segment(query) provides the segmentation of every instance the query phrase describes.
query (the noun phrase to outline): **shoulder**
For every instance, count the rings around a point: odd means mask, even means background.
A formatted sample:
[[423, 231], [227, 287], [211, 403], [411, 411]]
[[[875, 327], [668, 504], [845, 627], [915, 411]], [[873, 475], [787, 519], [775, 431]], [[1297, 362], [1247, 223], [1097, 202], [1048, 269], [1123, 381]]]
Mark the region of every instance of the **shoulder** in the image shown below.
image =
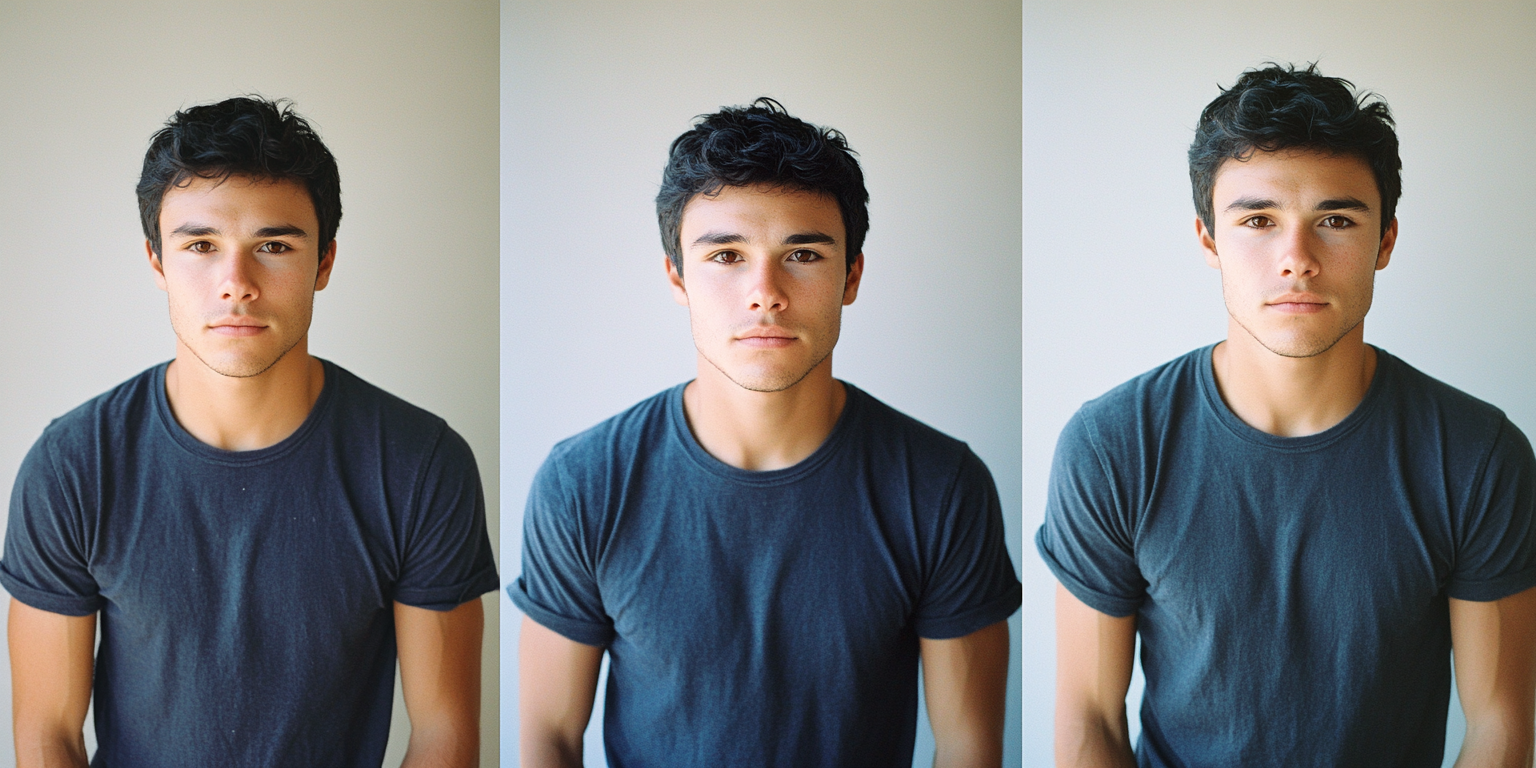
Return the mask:
[[44, 430], [33, 449], [40, 447], [56, 452], [74, 452], [85, 446], [123, 444], [142, 431], [145, 423], [155, 415], [155, 387], [159, 384], [165, 364], [161, 363], [146, 370], [54, 419]]
[[1402, 437], [1420, 447], [1418, 453], [1428, 452], [1445, 466], [1462, 469], [1474, 464], [1484, 466], [1489, 461], [1528, 464], [1532, 449], [1526, 437], [1507, 417], [1501, 409], [1425, 373], [1378, 348], [1378, 376], [1385, 375], [1388, 385], [1383, 393], [1389, 416]]
[[1391, 388], [1385, 393], [1398, 411], [1424, 419], [1431, 419], [1452, 430], [1488, 434], [1498, 431], [1508, 421], [1503, 411], [1497, 407], [1429, 375], [1385, 351], [1378, 348], [1378, 368], [1388, 379]]
[[1061, 441], [1085, 441], [1112, 451], [1131, 448], [1151, 436], [1163, 434], [1199, 400], [1201, 387], [1201, 367], [1209, 365], [1210, 346], [1192, 351], [1130, 379], [1082, 405], [1063, 429]]
[[666, 440], [673, 427], [672, 401], [680, 395], [681, 384], [656, 394], [593, 426], [559, 442], [551, 450], [534, 482], [548, 482], [554, 475], [593, 480], [619, 473]]
[[334, 407], [338, 424], [343, 431], [376, 434], [388, 444], [396, 446], [418, 445], [435, 446], [440, 442], [460, 444], [463, 440], [442, 418], [371, 383], [332, 362], [324, 361], [327, 373], [327, 387], [334, 387]]
[[967, 461], [977, 461], [966, 443], [898, 410], [850, 383], [844, 382], [848, 395], [848, 408], [856, 409], [860, 438], [867, 449], [872, 449], [878, 454], [901, 454], [931, 465], [953, 467]]

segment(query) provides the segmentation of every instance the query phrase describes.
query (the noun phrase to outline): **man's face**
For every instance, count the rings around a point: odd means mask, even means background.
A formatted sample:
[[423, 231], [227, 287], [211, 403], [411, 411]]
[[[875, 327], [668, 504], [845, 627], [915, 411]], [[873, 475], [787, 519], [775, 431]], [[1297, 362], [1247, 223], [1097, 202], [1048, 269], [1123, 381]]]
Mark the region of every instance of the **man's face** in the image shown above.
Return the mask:
[[1197, 218], [1197, 230], [1209, 264], [1221, 271], [1224, 298], [1232, 322], [1269, 351], [1285, 357], [1302, 358], [1320, 355], [1360, 325], [1371, 305], [1375, 271], [1386, 267], [1397, 235], [1396, 220], [1382, 236], [1380, 196], [1370, 167], [1358, 157], [1326, 154], [1309, 150], [1284, 150], [1276, 152], [1255, 151], [1247, 161], [1227, 160], [1219, 168], [1213, 189], [1214, 234]]
[[334, 241], [321, 259], [318, 249], [318, 221], [307, 190], [298, 182], [233, 176], [222, 181], [194, 178], [187, 186], [170, 188], [163, 199], [159, 222], [163, 250], [158, 260], [151, 250], [148, 256], [158, 285], [167, 292], [172, 327], [178, 339], [178, 360], [186, 352], [220, 375], [242, 378], [256, 376], [270, 368], [305, 337], [312, 317], [313, 293], [326, 285], [334, 257]]
[[851, 273], [845, 269], [845, 234], [839, 206], [829, 195], [759, 186], [726, 187], [714, 196], [696, 195], [684, 208], [680, 227], [683, 276], [667, 263], [676, 301], [688, 307], [697, 352], [730, 381], [750, 391], [773, 392], [791, 388], [819, 365], [828, 364], [839, 335], [841, 307], [854, 302], [863, 265], [862, 254], [855, 255]]

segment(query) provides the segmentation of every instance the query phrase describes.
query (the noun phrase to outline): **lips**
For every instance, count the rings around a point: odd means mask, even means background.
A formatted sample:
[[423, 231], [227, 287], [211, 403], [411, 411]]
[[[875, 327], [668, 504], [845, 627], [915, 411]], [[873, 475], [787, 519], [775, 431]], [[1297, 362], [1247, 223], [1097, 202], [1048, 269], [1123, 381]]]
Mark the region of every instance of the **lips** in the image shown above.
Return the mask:
[[796, 340], [793, 334], [785, 330], [775, 327], [756, 327], [738, 335], [735, 340], [744, 345], [757, 348], [778, 348], [790, 345]]
[[244, 337], [257, 335], [268, 327], [264, 324], [251, 318], [241, 317], [232, 317], [218, 320], [209, 324], [209, 330], [217, 334], [235, 337]]
[[1266, 302], [1266, 307], [1282, 312], [1300, 314], [1312, 313], [1321, 311], [1328, 306], [1329, 302], [1317, 295], [1308, 293], [1288, 293], [1280, 296]]

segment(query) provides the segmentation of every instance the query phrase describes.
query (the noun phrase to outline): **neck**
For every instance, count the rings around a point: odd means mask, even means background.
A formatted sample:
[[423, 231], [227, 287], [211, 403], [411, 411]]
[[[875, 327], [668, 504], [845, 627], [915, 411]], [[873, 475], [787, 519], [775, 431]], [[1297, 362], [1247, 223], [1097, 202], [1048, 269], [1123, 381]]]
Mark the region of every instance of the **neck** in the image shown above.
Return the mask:
[[846, 402], [847, 394], [843, 385], [831, 377], [830, 355], [799, 382], [785, 390], [774, 392], [758, 392], [745, 389], [731, 381], [701, 357], [698, 377], [686, 387], [683, 394], [685, 415], [694, 437], [706, 452], [730, 466], [753, 471], [765, 471], [790, 467], [811, 455], [829, 436]]
[[200, 442], [228, 451], [251, 451], [274, 445], [289, 436], [303, 424], [324, 386], [324, 369], [320, 361], [307, 353], [307, 342], [302, 340], [276, 363], [257, 376], [242, 378], [224, 376], [208, 368], [184, 346], [178, 344], [178, 354], [166, 370], [166, 394], [173, 416], [184, 429]]
[[1266, 433], [1284, 437], [1297, 437], [1324, 431], [1345, 419], [1362, 401], [1374, 376], [1377, 359], [1375, 350], [1363, 342], [1363, 323], [1351, 330], [1328, 351], [1308, 358], [1287, 358], [1268, 351], [1234, 321], [1230, 323], [1228, 339], [1213, 350], [1213, 370], [1219, 392], [1229, 408], [1240, 420]]

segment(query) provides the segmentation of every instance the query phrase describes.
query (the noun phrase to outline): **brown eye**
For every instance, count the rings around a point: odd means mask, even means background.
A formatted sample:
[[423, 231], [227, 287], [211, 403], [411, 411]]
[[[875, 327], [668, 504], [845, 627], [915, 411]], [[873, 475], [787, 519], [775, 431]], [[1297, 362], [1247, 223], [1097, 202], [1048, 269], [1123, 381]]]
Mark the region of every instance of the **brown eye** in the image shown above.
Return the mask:
[[1253, 228], [1264, 228], [1270, 226], [1272, 223], [1268, 217], [1264, 216], [1255, 216], [1249, 218], [1244, 222], [1245, 226]]
[[200, 254], [204, 254], [212, 252], [213, 248], [212, 244], [206, 241], [195, 241], [187, 246], [187, 249]]
[[823, 258], [822, 255], [814, 251], [806, 250], [798, 250], [790, 254], [789, 260], [804, 263], [814, 262]]
[[279, 254], [293, 250], [292, 246], [279, 242], [268, 242], [259, 247], [258, 250], [266, 253]]
[[1354, 225], [1354, 223], [1346, 217], [1336, 215], [1325, 218], [1322, 223], [1325, 227], [1334, 228], [1346, 228]]
[[742, 260], [741, 255], [733, 251], [722, 251], [711, 256], [709, 260], [724, 264], [733, 264]]

